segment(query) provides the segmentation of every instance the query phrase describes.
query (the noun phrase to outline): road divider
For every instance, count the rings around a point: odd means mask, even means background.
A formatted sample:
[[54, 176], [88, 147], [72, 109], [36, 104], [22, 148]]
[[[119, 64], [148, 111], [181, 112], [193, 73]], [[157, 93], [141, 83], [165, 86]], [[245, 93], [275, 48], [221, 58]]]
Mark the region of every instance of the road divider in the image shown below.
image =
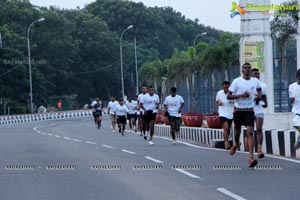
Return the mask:
[[81, 110], [79, 111], [66, 111], [62, 112], [44, 113], [29, 114], [21, 115], [12, 115], [0, 116], [0, 125], [8, 125], [24, 123], [40, 121], [51, 120], [63, 119], [70, 118], [76, 118], [83, 117], [92, 116], [92, 110]]
[[[263, 141], [262, 150], [267, 154], [295, 158], [300, 158], [300, 150], [294, 150], [294, 144], [299, 134], [298, 132], [291, 130], [273, 130], [263, 129]], [[223, 129], [216, 129], [197, 127], [180, 127], [180, 134], [176, 135], [177, 139], [188, 142], [192, 144], [204, 145], [210, 148], [224, 149], [224, 144]], [[170, 130], [170, 126], [166, 125], [155, 125], [155, 135], [162, 137], [171, 138]], [[239, 151], [246, 152], [244, 143], [247, 133], [245, 127], [242, 127], [242, 131], [240, 139], [241, 146]], [[254, 152], [257, 152], [256, 131], [254, 131]], [[230, 142], [232, 145], [232, 134], [230, 137]]]

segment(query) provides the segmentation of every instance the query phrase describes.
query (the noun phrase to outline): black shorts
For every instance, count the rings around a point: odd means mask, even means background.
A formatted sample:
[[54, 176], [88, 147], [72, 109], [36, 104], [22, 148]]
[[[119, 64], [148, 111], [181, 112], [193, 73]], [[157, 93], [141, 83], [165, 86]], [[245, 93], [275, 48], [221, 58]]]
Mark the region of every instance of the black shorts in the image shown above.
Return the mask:
[[137, 115], [135, 114], [127, 114], [127, 118], [128, 120], [133, 119], [131, 118], [137, 119]]
[[94, 117], [97, 117], [102, 116], [102, 110], [98, 110], [93, 112]]
[[127, 116], [118, 116], [117, 122], [118, 124], [122, 124], [126, 125], [127, 120], [126, 117]]
[[144, 112], [147, 112], [147, 115], [146, 113], [142, 116], [144, 117], [144, 122], [148, 124], [152, 121], [155, 121], [156, 117], [156, 113], [152, 113], [154, 112], [151, 110], [147, 111]]
[[221, 122], [222, 125], [225, 121], [226, 122], [228, 123], [228, 127], [230, 127], [232, 123], [233, 120], [231, 119], [229, 119], [225, 117], [220, 116], [219, 119]]
[[250, 126], [254, 127], [254, 122], [255, 118], [254, 111], [234, 111], [234, 116], [233, 120], [234, 120], [235, 127], [240, 127], [244, 125], [245, 126]]

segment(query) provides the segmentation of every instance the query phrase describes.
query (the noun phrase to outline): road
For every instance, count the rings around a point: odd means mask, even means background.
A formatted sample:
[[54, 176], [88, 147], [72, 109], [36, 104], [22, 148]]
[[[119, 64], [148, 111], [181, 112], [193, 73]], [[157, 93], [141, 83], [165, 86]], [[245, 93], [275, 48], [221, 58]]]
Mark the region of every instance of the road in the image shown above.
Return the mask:
[[192, 199], [203, 200], [216, 199], [221, 200], [244, 199], [251, 200], [261, 199], [280, 200], [284, 199], [299, 200], [300, 160], [287, 160], [280, 158], [268, 156], [259, 161], [258, 169], [248, 169], [247, 154], [238, 152], [235, 156], [230, 156], [228, 151], [219, 150], [180, 143], [173, 145], [169, 139], [154, 137], [155, 146], [151, 146], [137, 134], [126, 131], [125, 136], [111, 131], [109, 120], [106, 115], [101, 129], [97, 130], [90, 117], [71, 119], [65, 119], [0, 126], [0, 185], [1, 199], [10, 200], [97, 200], [102, 199], [109, 200], [124, 199], [137, 200], [170, 199], [175, 200]]

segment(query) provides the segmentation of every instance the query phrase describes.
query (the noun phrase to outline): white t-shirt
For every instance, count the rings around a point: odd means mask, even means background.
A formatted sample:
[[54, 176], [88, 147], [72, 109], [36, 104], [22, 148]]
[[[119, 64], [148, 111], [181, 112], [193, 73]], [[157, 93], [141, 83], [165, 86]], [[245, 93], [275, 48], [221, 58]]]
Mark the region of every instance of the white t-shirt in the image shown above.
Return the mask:
[[129, 111], [126, 105], [123, 104], [121, 107], [121, 105], [117, 105], [115, 109], [115, 112], [117, 116], [126, 116], [126, 115]]
[[[255, 114], [259, 114], [264, 113], [264, 110], [263, 105], [265, 105], [264, 101], [262, 99], [261, 101], [260, 99], [259, 104], [255, 105], [257, 104], [254, 105], [254, 110]], [[260, 83], [262, 91], [262, 95], [266, 95], [267, 85], [265, 83], [261, 82]]]
[[152, 110], [154, 114], [155, 113], [157, 112], [156, 105], [157, 104], [159, 104], [159, 96], [157, 94], [153, 94], [151, 97], [149, 94], [146, 94], [141, 100], [141, 102], [143, 105], [145, 109], [145, 110], [149, 111], [147, 110]]
[[292, 108], [292, 112], [296, 114], [300, 114], [300, 85], [296, 84], [298, 83], [296, 82], [289, 85], [289, 97], [291, 98], [295, 98], [295, 100]]
[[164, 105], [166, 105], [168, 109], [168, 112], [170, 116], [179, 117], [181, 117], [181, 113], [178, 113], [178, 111], [182, 103], [184, 103], [184, 99], [181, 97], [183, 96], [177, 95], [173, 97], [170, 95], [165, 98]]
[[223, 89], [221, 90], [219, 90], [216, 95], [216, 99], [217, 103], [219, 101], [223, 102], [221, 106], [218, 106], [218, 112], [220, 117], [224, 117], [228, 119], [233, 119], [233, 115], [234, 107], [233, 103], [229, 103], [229, 99], [228, 101], [227, 97], [228, 92], [226, 95]]
[[[144, 94], [142, 93], [138, 95], [138, 103], [140, 103], [143, 98], [146, 94], [147, 94], [149, 93]], [[143, 108], [142, 110], [140, 107], [139, 111], [143, 113], [141, 114], [144, 114]]]
[[247, 80], [242, 77], [237, 77], [239, 78], [234, 79], [232, 83], [229, 88], [229, 92], [230, 90], [233, 94], [234, 95], [240, 95], [246, 92], [247, 92], [251, 95], [247, 98], [241, 98], [235, 99], [234, 104], [235, 107], [238, 108], [253, 108], [255, 103], [254, 100], [256, 96], [257, 92], [257, 89], [261, 88], [260, 85], [259, 80], [256, 78], [252, 78], [252, 77], [248, 80]]
[[91, 104], [92, 107], [94, 107], [94, 105], [98, 102], [94, 100]]
[[137, 110], [136, 108], [137, 106], [137, 101], [132, 100], [131, 102], [127, 101], [125, 105], [126, 105], [129, 110], [129, 114], [135, 114]]
[[116, 101], [112, 102], [111, 100], [108, 104], [108, 109], [110, 109], [109, 112], [110, 114], [115, 115], [115, 109], [117, 105], [118, 105], [120, 104]]

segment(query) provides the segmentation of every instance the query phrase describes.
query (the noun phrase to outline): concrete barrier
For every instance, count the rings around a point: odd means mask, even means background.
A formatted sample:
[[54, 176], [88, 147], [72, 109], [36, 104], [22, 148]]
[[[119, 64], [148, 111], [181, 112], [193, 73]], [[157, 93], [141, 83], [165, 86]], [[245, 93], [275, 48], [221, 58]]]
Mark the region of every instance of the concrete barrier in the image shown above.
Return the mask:
[[[262, 148], [263, 152], [269, 154], [279, 156], [289, 157], [294, 158], [300, 158], [300, 150], [294, 150], [294, 144], [299, 134], [296, 130], [287, 130], [263, 129], [263, 143]], [[213, 148], [224, 148], [223, 130], [221, 129], [200, 128], [194, 127], [180, 127], [180, 134], [176, 136], [178, 139], [187, 141], [192, 143], [206, 145]], [[170, 130], [170, 126], [164, 125], [155, 125], [155, 135], [171, 138]], [[240, 147], [240, 151], [245, 151], [244, 139], [246, 136], [246, 130], [243, 126], [240, 141], [241, 145]], [[254, 132], [254, 151], [257, 152], [256, 132]], [[232, 146], [232, 137], [233, 133], [231, 133], [229, 139]]]
[[31, 122], [38, 121], [53, 120], [57, 119], [74, 118], [92, 116], [92, 110], [82, 110], [78, 111], [67, 111], [63, 112], [47, 113], [42, 113], [19, 115], [4, 116], [0, 116], [0, 125], [4, 125], [15, 124]]

